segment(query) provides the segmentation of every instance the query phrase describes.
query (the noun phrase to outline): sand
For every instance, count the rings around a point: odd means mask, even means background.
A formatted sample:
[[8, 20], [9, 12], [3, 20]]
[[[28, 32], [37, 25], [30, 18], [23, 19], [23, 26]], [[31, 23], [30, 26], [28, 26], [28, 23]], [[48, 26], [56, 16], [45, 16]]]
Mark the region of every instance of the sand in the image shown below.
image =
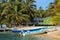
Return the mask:
[[59, 31], [55, 31], [53, 32], [49, 32], [45, 34], [36, 34], [33, 36], [39, 36], [50, 37], [56, 38], [60, 38], [60, 34]]

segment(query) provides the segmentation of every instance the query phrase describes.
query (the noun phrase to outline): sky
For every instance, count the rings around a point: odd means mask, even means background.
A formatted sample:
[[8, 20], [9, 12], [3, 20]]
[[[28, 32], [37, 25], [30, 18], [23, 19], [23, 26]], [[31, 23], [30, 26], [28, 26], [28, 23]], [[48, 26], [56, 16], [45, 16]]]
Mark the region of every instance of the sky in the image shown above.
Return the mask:
[[53, 0], [36, 0], [36, 5], [37, 7], [35, 8], [39, 9], [39, 7], [41, 7], [45, 10], [46, 10], [49, 4], [50, 3], [55, 1]]
[[38, 10], [40, 6], [41, 8], [42, 6], [42, 9], [46, 10], [49, 4], [50, 3], [55, 1], [53, 0], [36, 0], [36, 5]]

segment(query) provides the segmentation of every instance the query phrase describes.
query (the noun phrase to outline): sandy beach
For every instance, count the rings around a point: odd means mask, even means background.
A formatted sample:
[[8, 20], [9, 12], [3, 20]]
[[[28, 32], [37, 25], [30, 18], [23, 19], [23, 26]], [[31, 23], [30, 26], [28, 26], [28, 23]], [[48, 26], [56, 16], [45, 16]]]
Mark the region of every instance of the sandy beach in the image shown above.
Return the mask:
[[60, 38], [60, 34], [59, 31], [53, 31], [55, 32], [51, 32], [43, 34], [36, 34], [33, 36], [40, 36], [49, 37], [56, 38]]

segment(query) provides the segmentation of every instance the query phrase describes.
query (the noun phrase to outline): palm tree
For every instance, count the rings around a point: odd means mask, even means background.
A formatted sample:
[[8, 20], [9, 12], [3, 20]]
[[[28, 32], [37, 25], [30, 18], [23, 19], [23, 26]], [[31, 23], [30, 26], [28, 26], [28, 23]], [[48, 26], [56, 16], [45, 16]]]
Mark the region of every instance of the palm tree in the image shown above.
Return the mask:
[[4, 7], [6, 3], [5, 4], [5, 0], [1, 0], [0, 7], [0, 22], [1, 20], [0, 24], [2, 21], [3, 18], [4, 20], [4, 16], [1, 15], [5, 15], [1, 12], [3, 12]]
[[[36, 5], [34, 4], [33, 3], [35, 2], [35, 0], [25, 0], [25, 1], [23, 1], [23, 3], [22, 3], [22, 9], [21, 12], [23, 12], [23, 14], [28, 14], [30, 16], [30, 19], [32, 21], [33, 18], [33, 15], [34, 15], [34, 11], [33, 11], [36, 8]], [[23, 11], [24, 11], [24, 12]]]
[[46, 9], [47, 17], [52, 16], [54, 16], [56, 13], [55, 8], [55, 4], [54, 3], [50, 3], [47, 10]]
[[19, 24], [23, 22], [27, 22], [31, 20], [30, 19], [34, 17], [36, 9], [34, 3], [33, 5], [34, 0], [26, 0], [26, 2], [22, 0], [12, 0], [6, 1], [8, 0], [2, 0], [2, 2], [0, 4], [0, 20], [1, 22], [0, 23], [3, 24], [8, 24], [6, 25], [11, 24]]
[[44, 13], [44, 10], [42, 8], [41, 6], [37, 12], [39, 13], [37, 13], [37, 17], [43, 18], [44, 16], [43, 17]]
[[[4, 22], [1, 23], [5, 23], [5, 22], [10, 24], [14, 24], [14, 23], [20, 24], [24, 20], [24, 21], [28, 21], [30, 17], [27, 14], [23, 14], [20, 12], [21, 10], [19, 9], [21, 7], [19, 1], [16, 1], [16, 0], [14, 1], [14, 4], [12, 0], [9, 1], [9, 3], [6, 3], [6, 4], [4, 3], [2, 7], [3, 8], [3, 11], [2, 11], [1, 16], [2, 18], [1, 19], [2, 21], [4, 21]], [[6, 21], [4, 21], [5, 19]], [[4, 4], [5, 4], [5, 5]], [[3, 18], [4, 17], [4, 18]]]
[[26, 14], [21, 13], [20, 7], [22, 6], [18, 6], [21, 4], [19, 3], [20, 1], [15, 0], [15, 3], [13, 7], [15, 8], [13, 8], [14, 12], [13, 10], [14, 16], [12, 16], [15, 20], [16, 23], [21, 23], [22, 21], [26, 21], [25, 22], [29, 20], [30, 17]]

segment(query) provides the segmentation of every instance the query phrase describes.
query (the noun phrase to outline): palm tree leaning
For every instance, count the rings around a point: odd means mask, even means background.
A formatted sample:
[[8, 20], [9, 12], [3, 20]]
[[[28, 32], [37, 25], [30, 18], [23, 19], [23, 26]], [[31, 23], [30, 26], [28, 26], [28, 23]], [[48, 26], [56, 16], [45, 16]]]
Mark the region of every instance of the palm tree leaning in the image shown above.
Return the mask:
[[[26, 3], [24, 2], [21, 1], [23, 0], [19, 1], [21, 0], [16, 0], [12, 1], [14, 0], [8, 0], [10, 1], [6, 2], [3, 0], [1, 4], [1, 10], [3, 11], [0, 11], [1, 16], [0, 20], [2, 25], [3, 24], [13, 24], [15, 23], [19, 24], [24, 21], [25, 22], [29, 21], [30, 18], [34, 16], [31, 15], [35, 13], [34, 12], [33, 10], [35, 9], [32, 4], [32, 1], [30, 1], [26, 0]], [[33, 8], [33, 9], [32, 10], [32, 8]]]

